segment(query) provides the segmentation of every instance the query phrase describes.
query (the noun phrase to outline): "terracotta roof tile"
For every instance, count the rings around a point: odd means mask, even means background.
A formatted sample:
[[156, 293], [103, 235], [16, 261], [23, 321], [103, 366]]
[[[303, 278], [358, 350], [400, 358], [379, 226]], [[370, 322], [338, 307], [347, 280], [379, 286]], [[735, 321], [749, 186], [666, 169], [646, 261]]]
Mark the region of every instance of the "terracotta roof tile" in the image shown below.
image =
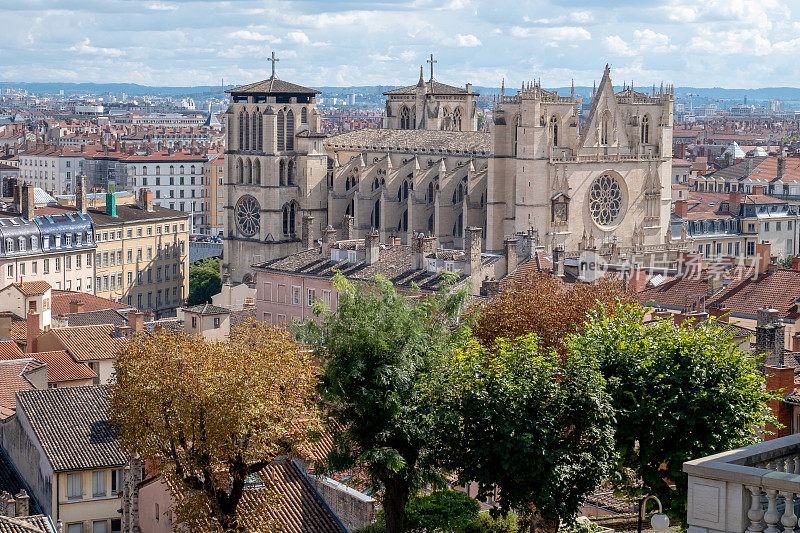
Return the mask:
[[16, 395], [19, 391], [35, 389], [33, 385], [25, 376], [26, 372], [41, 365], [37, 362], [28, 359], [23, 360], [0, 360], [0, 421], [14, 414], [16, 405]]
[[85, 363], [75, 361], [66, 351], [60, 350], [55, 351], [22, 354], [17, 357], [11, 357], [8, 359], [13, 359], [32, 358], [47, 364], [47, 379], [48, 383], [54, 383], [95, 378], [98, 375]]
[[51, 289], [51, 285], [47, 281], [40, 280], [36, 281], [26, 281], [13, 283], [10, 285], [16, 288], [26, 296], [43, 295], [47, 290]]
[[89, 387], [70, 387], [23, 391], [18, 394], [19, 406], [24, 412], [47, 458], [52, 465], [55, 472], [101, 468], [118, 467], [124, 465], [127, 460], [109, 423], [108, 416], [109, 405], [106, 386], [91, 386]]
[[70, 302], [74, 300], [79, 300], [84, 304], [83, 308], [84, 312], [95, 311], [109, 309], [129, 309], [130, 306], [87, 293], [62, 290], [55, 290], [51, 291], [52, 305], [52, 315], [59, 316], [70, 314]]
[[0, 516], [0, 533], [49, 533], [51, 530], [46, 519], [43, 515], [33, 515], [24, 517], [8, 517]]
[[53, 328], [48, 332], [56, 336], [66, 350], [78, 361], [89, 361], [115, 359], [120, 349], [128, 339], [115, 335], [115, 327], [109, 324], [104, 325], [96, 325]]

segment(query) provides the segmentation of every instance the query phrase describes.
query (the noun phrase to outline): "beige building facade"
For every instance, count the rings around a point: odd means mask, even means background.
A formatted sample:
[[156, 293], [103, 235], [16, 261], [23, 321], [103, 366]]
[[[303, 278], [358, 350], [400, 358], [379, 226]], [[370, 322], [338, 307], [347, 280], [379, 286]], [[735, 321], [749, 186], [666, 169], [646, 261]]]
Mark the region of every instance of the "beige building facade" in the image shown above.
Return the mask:
[[203, 197], [203, 218], [200, 222], [199, 232], [214, 236], [224, 236], [226, 219], [225, 212], [226, 198], [225, 189], [225, 156], [223, 152], [219, 154], [208, 154], [209, 160], [204, 164], [203, 171], [204, 188]]

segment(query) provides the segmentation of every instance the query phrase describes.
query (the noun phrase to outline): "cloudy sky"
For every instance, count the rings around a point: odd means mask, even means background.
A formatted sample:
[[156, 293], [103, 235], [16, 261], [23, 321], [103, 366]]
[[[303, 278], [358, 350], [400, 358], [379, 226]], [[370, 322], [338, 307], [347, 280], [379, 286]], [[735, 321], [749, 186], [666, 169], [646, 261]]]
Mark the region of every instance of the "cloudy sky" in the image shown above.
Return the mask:
[[359, 2], [354, 0], [236, 0], [224, 1], [180, 0], [0, 0], [3, 34], [0, 40], [0, 81], [132, 82], [150, 85], [190, 85], [251, 82], [269, 76], [267, 57], [273, 49], [279, 55], [278, 77], [311, 86], [395, 84], [415, 83], [420, 66], [432, 51], [437, 59], [436, 78], [450, 83], [498, 86], [502, 77], [513, 88], [526, 79], [541, 78], [545, 86], [568, 85], [572, 77], [578, 85], [589, 85], [602, 74], [603, 65], [610, 62], [615, 83], [631, 79], [638, 85], [664, 82], [701, 87], [753, 88], [771, 86], [800, 86], [800, 71], [795, 67], [800, 53], [800, 0], [428, 0]]

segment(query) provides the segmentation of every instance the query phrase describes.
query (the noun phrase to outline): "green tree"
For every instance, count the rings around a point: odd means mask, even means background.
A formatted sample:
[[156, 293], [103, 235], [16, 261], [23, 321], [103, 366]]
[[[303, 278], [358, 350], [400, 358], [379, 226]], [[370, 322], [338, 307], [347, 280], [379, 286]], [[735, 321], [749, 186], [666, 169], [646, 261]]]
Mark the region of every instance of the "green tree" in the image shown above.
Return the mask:
[[334, 284], [339, 293], [338, 306], [335, 312], [325, 312], [318, 306], [315, 311], [323, 315], [320, 324], [310, 320], [298, 328], [298, 337], [312, 346], [324, 369], [321, 385], [322, 407], [336, 424], [331, 426], [335, 446], [328, 458], [328, 468], [336, 470], [362, 464], [375, 486], [384, 486], [383, 505], [388, 533], [402, 533], [405, 526], [405, 508], [410, 496], [425, 483], [436, 479], [436, 472], [426, 461], [431, 432], [430, 421], [422, 411], [422, 398], [417, 384], [429, 370], [436, 350], [448, 343], [467, 295], [465, 290], [450, 291], [449, 282], [439, 294], [416, 298], [398, 293], [387, 279], [378, 276], [373, 284], [354, 284], [337, 274]]
[[580, 354], [598, 361], [612, 399], [616, 420], [615, 446], [617, 453], [612, 479], [614, 484], [629, 495], [656, 494], [674, 520], [682, 521], [685, 516], [687, 480], [681, 468], [685, 461], [717, 453], [753, 443], [764, 425], [772, 419], [767, 404], [771, 394], [764, 391], [764, 379], [755, 367], [755, 363], [733, 343], [732, 337], [719, 327], [708, 323], [692, 326], [685, 322], [678, 327], [666, 319], [655, 324], [643, 324], [644, 311], [640, 306], [619, 306], [614, 313], [594, 312], [581, 333], [571, 338], [567, 344], [570, 355]]
[[191, 531], [218, 532], [209, 525], [214, 518], [224, 532], [243, 531], [246, 524], [249, 529], [270, 530], [258, 505], [239, 510], [247, 480], [262, 475], [263, 470], [276, 456], [295, 453], [309, 442], [309, 436], [318, 430], [315, 389], [318, 381], [311, 355], [297, 345], [291, 333], [283, 329], [255, 321], [232, 329], [229, 340], [222, 342], [208, 342], [201, 337], [166, 330], [136, 336], [122, 348], [116, 363], [116, 381], [111, 387], [111, 420], [118, 430], [121, 444], [130, 454], [138, 454], [151, 465], [159, 465], [162, 474], [175, 491], [178, 521]]
[[483, 113], [478, 113], [477, 118], [477, 130], [480, 131], [483, 129], [486, 124], [486, 122], [485, 117]]
[[463, 492], [452, 490], [439, 490], [427, 495], [419, 495], [411, 498], [406, 507], [406, 530], [410, 531], [431, 533], [454, 532], [462, 530], [477, 519], [480, 508], [478, 501]]
[[556, 531], [561, 521], [574, 519], [585, 495], [591, 493], [605, 478], [613, 456], [613, 417], [609, 398], [604, 389], [604, 381], [595, 360], [578, 352], [563, 359], [554, 348], [541, 348], [536, 335], [530, 334], [514, 340], [499, 338], [494, 346], [488, 347], [471, 338], [441, 358], [437, 372], [431, 372], [427, 395], [434, 413], [437, 440], [438, 458], [444, 466], [456, 470], [460, 483], [477, 482], [479, 499], [498, 488], [500, 509], [520, 509], [526, 511], [533, 530]]
[[189, 271], [189, 293], [187, 301], [187, 305], [196, 305], [211, 302], [212, 296], [220, 293], [221, 289], [220, 262], [218, 258], [207, 258], [191, 265]]

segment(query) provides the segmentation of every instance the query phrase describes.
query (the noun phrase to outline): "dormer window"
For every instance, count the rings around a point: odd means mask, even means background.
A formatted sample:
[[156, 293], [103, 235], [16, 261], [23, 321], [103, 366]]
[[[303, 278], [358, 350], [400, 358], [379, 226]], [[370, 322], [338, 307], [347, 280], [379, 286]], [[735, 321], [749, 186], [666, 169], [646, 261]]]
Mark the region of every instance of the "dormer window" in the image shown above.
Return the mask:
[[455, 270], [455, 265], [454, 261], [445, 261], [445, 264], [444, 269], [449, 272], [454, 272]]
[[18, 239], [18, 243], [19, 251], [25, 251], [26, 249], [26, 241], [25, 237], [19, 237]]
[[434, 259], [427, 259], [427, 272], [431, 273], [435, 273], [437, 269], [436, 268], [436, 260]]
[[14, 246], [13, 239], [7, 237], [6, 242], [6, 253], [10, 253], [14, 252]]
[[42, 241], [43, 249], [49, 249], [50, 245], [50, 243], [49, 236], [44, 236]]
[[354, 250], [348, 250], [347, 255], [347, 259], [349, 263], [355, 263], [357, 259], [357, 252]]
[[60, 235], [56, 235], [54, 238], [55, 242], [54, 245], [56, 248], [60, 248], [61, 246], [61, 237]]

